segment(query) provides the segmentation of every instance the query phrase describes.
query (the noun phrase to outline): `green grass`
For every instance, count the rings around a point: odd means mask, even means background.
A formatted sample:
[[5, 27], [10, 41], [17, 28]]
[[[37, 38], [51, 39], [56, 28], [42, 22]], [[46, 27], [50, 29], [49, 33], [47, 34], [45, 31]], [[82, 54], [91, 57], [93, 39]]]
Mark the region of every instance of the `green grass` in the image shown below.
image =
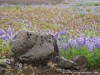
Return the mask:
[[10, 43], [9, 40], [4, 48], [3, 44], [3, 40], [0, 39], [0, 53], [5, 53], [5, 54], [9, 52], [10, 50], [10, 46], [9, 43]]
[[100, 1], [83, 1], [82, 3], [78, 3], [75, 5], [80, 6], [100, 6]]
[[0, 50], [2, 53], [2, 43], [3, 43], [1, 39], [0, 40]]

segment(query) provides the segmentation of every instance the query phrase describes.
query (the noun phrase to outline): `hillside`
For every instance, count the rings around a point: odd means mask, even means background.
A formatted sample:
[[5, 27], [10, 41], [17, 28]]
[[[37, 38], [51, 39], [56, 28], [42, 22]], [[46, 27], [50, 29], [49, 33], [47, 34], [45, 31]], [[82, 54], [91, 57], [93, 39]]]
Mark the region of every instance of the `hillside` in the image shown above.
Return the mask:
[[55, 4], [60, 3], [64, 0], [0, 0], [0, 4], [5, 4], [3, 3], [12, 4]]

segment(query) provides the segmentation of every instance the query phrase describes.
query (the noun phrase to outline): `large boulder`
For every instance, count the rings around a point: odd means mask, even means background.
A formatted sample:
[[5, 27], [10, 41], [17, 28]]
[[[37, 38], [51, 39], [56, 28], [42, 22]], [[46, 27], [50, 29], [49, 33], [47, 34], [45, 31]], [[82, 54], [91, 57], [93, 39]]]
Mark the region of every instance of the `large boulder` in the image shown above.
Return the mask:
[[22, 30], [21, 30], [15, 33], [14, 37], [11, 39], [10, 44], [13, 55], [13, 57], [14, 57], [16, 61], [20, 61], [22, 63], [34, 63], [36, 66], [37, 62], [39, 64], [43, 64], [44, 62], [44, 64], [48, 62], [48, 59], [49, 61], [52, 57], [59, 56], [59, 50], [58, 52], [57, 42], [54, 36], [53, 35], [41, 33], [41, 35], [39, 32], [29, 31], [28, 31], [24, 29]]

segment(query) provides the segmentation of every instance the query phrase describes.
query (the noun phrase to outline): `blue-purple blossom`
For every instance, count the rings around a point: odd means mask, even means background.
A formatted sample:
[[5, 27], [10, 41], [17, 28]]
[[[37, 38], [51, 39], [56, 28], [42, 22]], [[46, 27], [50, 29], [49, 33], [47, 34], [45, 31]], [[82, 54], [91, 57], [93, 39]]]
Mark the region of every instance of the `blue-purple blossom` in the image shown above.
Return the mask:
[[11, 60], [9, 59], [7, 59], [6, 62], [7, 64], [11, 64]]
[[83, 38], [77, 38], [76, 40], [80, 46], [84, 46], [85, 44], [85, 39]]
[[5, 34], [2, 35], [2, 40], [7, 41], [9, 40], [7, 39], [10, 39], [9, 35]]
[[87, 25], [86, 25], [81, 28], [84, 30], [87, 28]]
[[74, 48], [77, 49], [79, 48], [79, 45], [77, 41], [75, 39], [74, 42]]
[[98, 38], [96, 44], [97, 42], [97, 48], [100, 48], [100, 38]]
[[55, 35], [57, 38], [59, 34], [57, 31]]
[[89, 49], [91, 53], [95, 48], [95, 47], [94, 43], [90, 43], [89, 45]]
[[67, 50], [68, 47], [67, 46], [66, 42], [63, 42], [62, 44], [62, 48], [65, 50]]
[[60, 34], [62, 35], [66, 34], [66, 29], [62, 29], [64, 30], [60, 30]]
[[89, 48], [90, 41], [85, 41], [85, 47], [88, 48]]
[[24, 19], [24, 23], [28, 22], [28, 19]]
[[2, 35], [6, 33], [3, 29], [0, 29], [0, 35]]
[[81, 3], [83, 0], [74, 0], [77, 2]]
[[55, 38], [60, 41], [61, 41], [61, 36], [59, 35]]
[[20, 62], [18, 66], [19, 68], [20, 69], [23, 67], [21, 63]]
[[[5, 48], [8, 41], [11, 37], [9, 34], [6, 33], [1, 36], [1, 37], [4, 42], [3, 44], [3, 48], [4, 46]], [[12, 34], [12, 33], [11, 32], [11, 34]]]
[[27, 25], [28, 28], [32, 28], [32, 24], [31, 22], [28, 24]]
[[14, 34], [14, 29], [12, 29], [10, 34], [11, 38]]
[[6, 33], [10, 34], [11, 30], [9, 27], [7, 30], [6, 28]]
[[68, 45], [71, 49], [72, 48], [73, 40], [70, 38], [68, 41]]
[[14, 29], [12, 28], [8, 28], [7, 30], [6, 28], [6, 33], [7, 33], [12, 37], [14, 33]]
[[97, 40], [98, 39], [96, 35], [94, 35], [92, 39], [93, 40]]
[[84, 34], [80, 34], [81, 41], [81, 45], [84, 46], [85, 44], [85, 38]]
[[[66, 40], [66, 34], [64, 32], [66, 31], [62, 30], [61, 30], [59, 35], [59, 32], [56, 32], [55, 36], [56, 36], [58, 46], [60, 49], [60, 45], [64, 50], [67, 50], [69, 48], [75, 47], [73, 48], [78, 49], [81, 45], [81, 47], [85, 47], [89, 49], [91, 53], [95, 48], [100, 48], [100, 38], [94, 35], [93, 38], [90, 38], [90, 34], [86, 37], [85, 38], [84, 34], [80, 34], [79, 37], [75, 37], [75, 39], [73, 40], [70, 33], [69, 37], [70, 35], [70, 39], [68, 40], [68, 44]], [[65, 34], [65, 35], [61, 35], [64, 34]], [[85, 26], [85, 28], [86, 28], [86, 27]], [[61, 44], [62, 44], [62, 45], [61, 46]]]

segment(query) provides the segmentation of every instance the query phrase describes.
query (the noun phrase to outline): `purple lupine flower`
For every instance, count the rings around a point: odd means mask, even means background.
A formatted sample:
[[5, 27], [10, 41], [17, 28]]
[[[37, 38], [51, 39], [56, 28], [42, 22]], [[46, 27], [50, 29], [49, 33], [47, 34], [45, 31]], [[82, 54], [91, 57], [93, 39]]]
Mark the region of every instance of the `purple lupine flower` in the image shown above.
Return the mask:
[[61, 41], [61, 36], [59, 35], [55, 38], [60, 41]]
[[5, 34], [2, 35], [2, 40], [7, 41], [8, 41], [9, 37], [10, 39], [9, 35]]
[[7, 30], [6, 28], [6, 33], [10, 34], [11, 29], [9, 27]]
[[12, 28], [13, 29], [9, 28], [5, 30], [7, 31], [6, 32], [12, 37], [14, 33], [14, 29]]
[[82, 43], [81, 45], [84, 46], [85, 44], [85, 38], [84, 34], [80, 34], [80, 36]]
[[84, 30], [87, 28], [87, 25], [86, 25], [81, 28]]
[[90, 43], [91, 39], [86, 37], [85, 40], [85, 44], [87, 40], [88, 41], [89, 41]]
[[32, 24], [31, 21], [28, 25], [27, 23], [27, 27], [31, 29], [32, 28]]
[[98, 38], [94, 35], [92, 39], [91, 40], [95, 45], [96, 48], [98, 48], [98, 42], [99, 42]]
[[75, 39], [74, 42], [74, 48], [77, 49], [79, 48], [79, 45], [77, 41]]
[[57, 32], [56, 31], [55, 36], [58, 37], [59, 33]]
[[7, 59], [6, 62], [7, 64], [11, 64], [11, 60], [9, 59]]
[[95, 45], [96, 48], [98, 48], [98, 41], [97, 40], [99, 39], [95, 40], [97, 39], [92, 39], [92, 41]]
[[67, 46], [66, 42], [63, 42], [62, 47], [65, 51], [66, 51], [68, 47]]
[[85, 43], [85, 47], [88, 48], [89, 48], [90, 41], [86, 41]]
[[88, 35], [85, 39], [85, 47], [88, 48], [89, 48], [89, 46], [91, 42], [90, 34], [88, 34]]
[[60, 30], [60, 34], [62, 35], [66, 34], [66, 29], [62, 29], [64, 30]]
[[14, 29], [12, 29], [10, 34], [11, 38], [14, 34]]
[[98, 38], [97, 41], [97, 48], [100, 48], [100, 38]]
[[97, 40], [98, 39], [96, 35], [94, 35], [92, 39], [93, 40]]
[[79, 34], [81, 35], [79, 37], [75, 37], [75, 39], [78, 43], [80, 46], [84, 46], [85, 44], [86, 39], [85, 38], [83, 34]]
[[95, 47], [94, 43], [90, 43], [89, 45], [89, 49], [91, 53], [95, 48]]
[[84, 38], [79, 38], [81, 37], [77, 38], [76, 40], [80, 46], [84, 46], [85, 45], [85, 41]]
[[28, 22], [28, 19], [24, 19], [24, 23]]
[[0, 29], [0, 35], [2, 35], [6, 33], [3, 29]]
[[21, 63], [20, 62], [18, 66], [19, 68], [20, 69], [23, 67]]
[[81, 3], [83, 0], [74, 0], [77, 2]]
[[71, 49], [72, 48], [73, 40], [70, 38], [68, 41], [68, 45]]

